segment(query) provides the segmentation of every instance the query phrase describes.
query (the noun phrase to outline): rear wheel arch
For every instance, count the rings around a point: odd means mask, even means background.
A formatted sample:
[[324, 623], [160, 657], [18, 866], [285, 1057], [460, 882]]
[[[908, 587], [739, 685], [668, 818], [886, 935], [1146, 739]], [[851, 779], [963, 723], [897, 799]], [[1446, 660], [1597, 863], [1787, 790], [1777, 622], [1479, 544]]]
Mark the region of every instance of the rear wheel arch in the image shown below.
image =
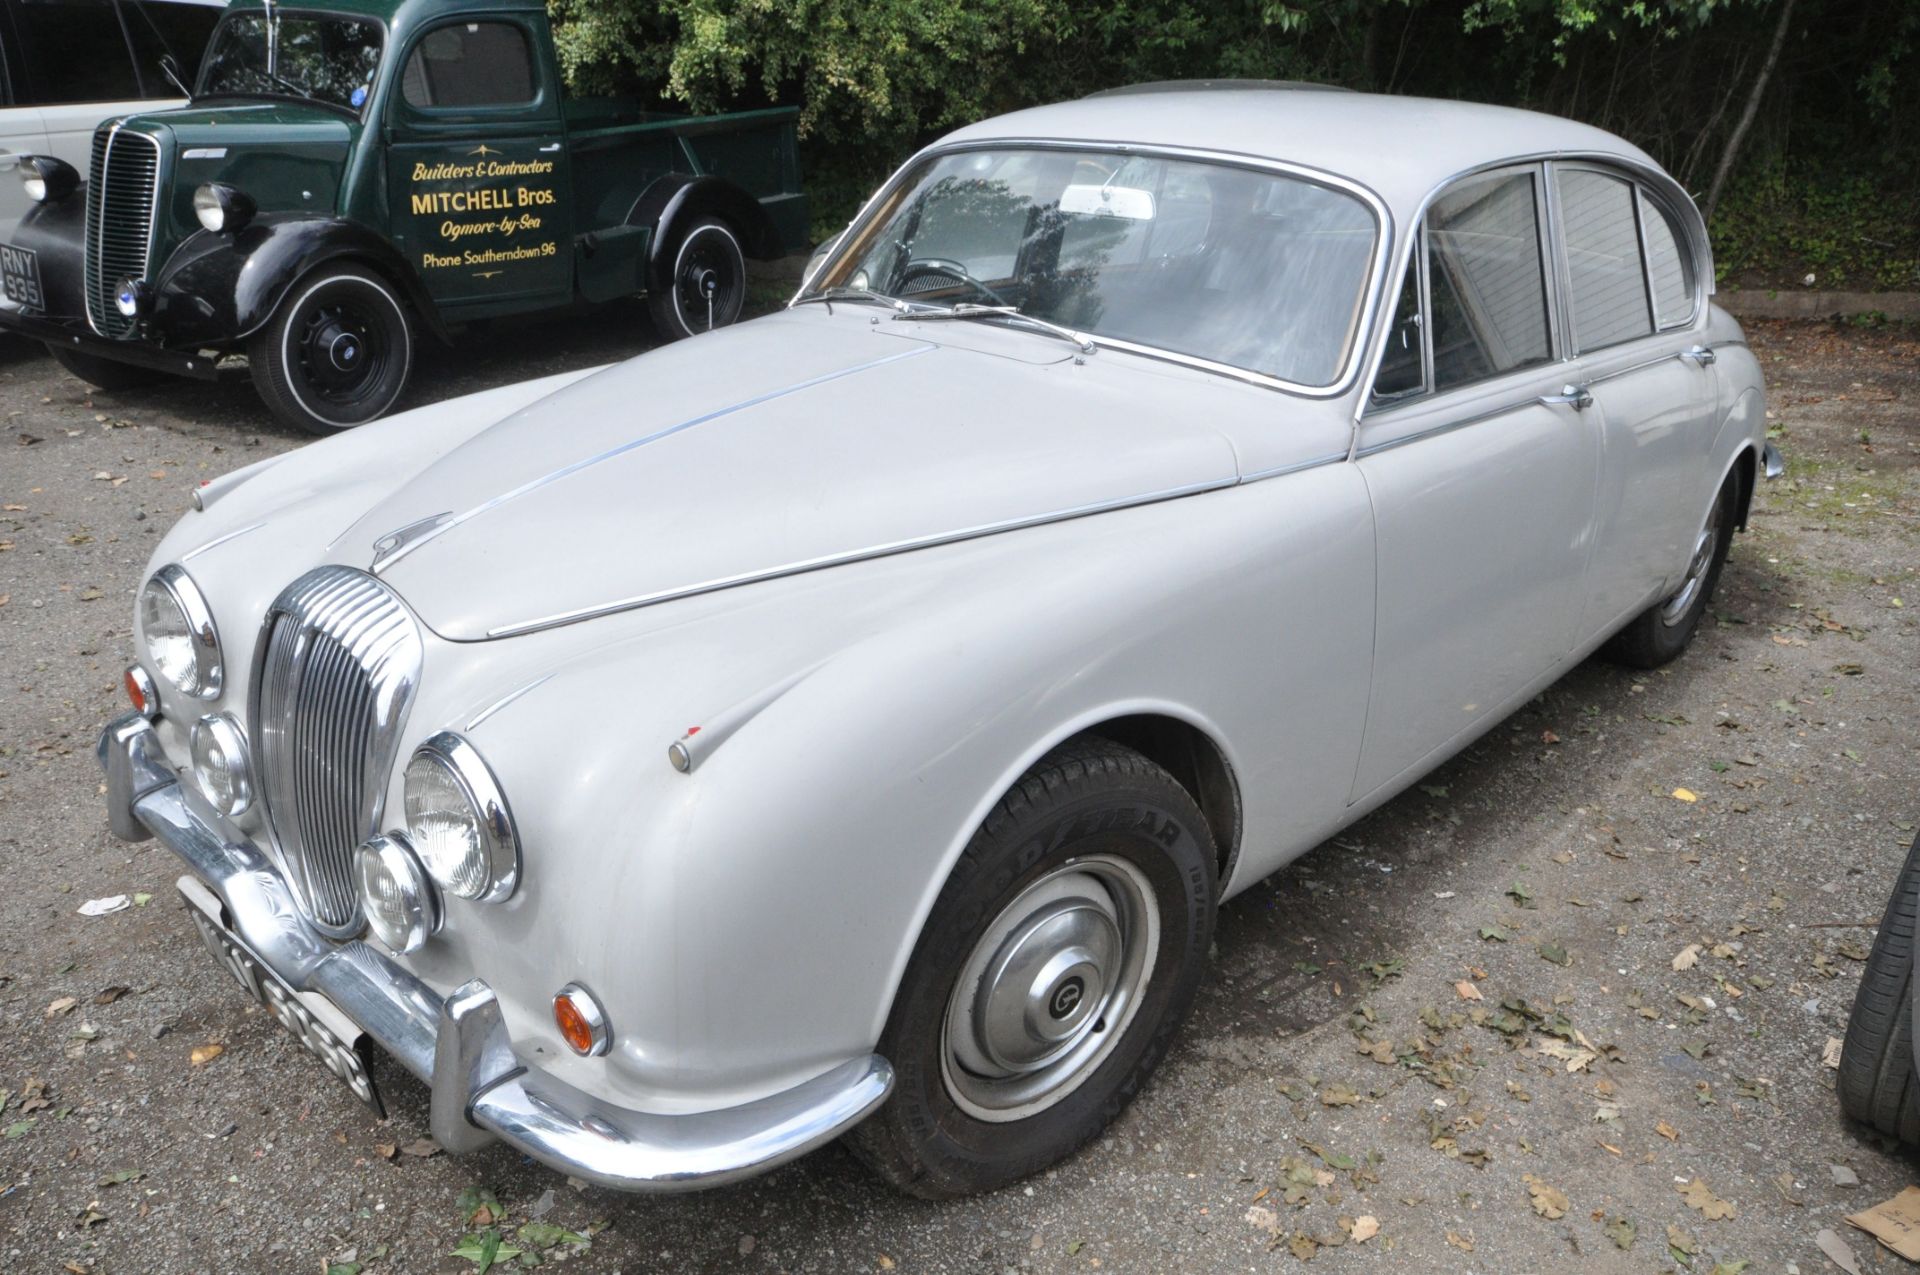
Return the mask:
[[1743, 445], [1736, 454], [1731, 465], [1731, 471], [1737, 481], [1735, 497], [1735, 527], [1743, 531], [1747, 529], [1750, 510], [1756, 487], [1758, 460], [1755, 448], [1749, 443]]

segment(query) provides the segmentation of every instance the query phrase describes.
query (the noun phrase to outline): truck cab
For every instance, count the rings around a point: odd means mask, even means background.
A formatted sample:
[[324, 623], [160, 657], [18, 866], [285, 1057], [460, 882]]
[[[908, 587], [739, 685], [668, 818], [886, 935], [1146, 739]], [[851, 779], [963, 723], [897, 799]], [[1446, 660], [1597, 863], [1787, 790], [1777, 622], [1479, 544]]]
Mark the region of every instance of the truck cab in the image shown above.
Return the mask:
[[700, 118], [649, 113], [630, 100], [571, 98], [562, 84], [545, 9], [537, 0], [329, 0], [325, 9], [235, 0], [213, 32], [186, 107], [110, 118], [95, 131], [87, 173], [51, 157], [29, 156], [19, 166], [34, 207], [0, 254], [0, 277], [11, 303], [0, 324], [40, 339], [71, 371], [103, 389], [125, 389], [164, 373], [210, 378], [249, 375], [277, 418], [317, 433], [347, 428], [384, 415], [403, 395], [421, 336], [450, 339], [464, 323], [643, 294], [661, 334], [676, 339], [734, 322], [745, 303], [745, 259], [776, 257], [803, 247], [807, 224], [791, 107]]

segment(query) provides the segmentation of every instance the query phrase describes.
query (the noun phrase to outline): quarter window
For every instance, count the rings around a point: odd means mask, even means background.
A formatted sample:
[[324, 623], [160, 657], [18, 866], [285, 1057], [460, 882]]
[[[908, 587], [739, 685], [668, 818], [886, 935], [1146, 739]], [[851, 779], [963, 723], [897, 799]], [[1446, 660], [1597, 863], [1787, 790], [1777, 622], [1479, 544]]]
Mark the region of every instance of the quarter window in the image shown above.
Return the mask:
[[1684, 325], [1692, 319], [1695, 281], [1691, 255], [1682, 246], [1684, 239], [1677, 221], [1669, 209], [1642, 190], [1639, 198], [1656, 322], [1661, 330]]
[[1434, 389], [1443, 390], [1550, 359], [1551, 353], [1535, 177], [1530, 173], [1507, 173], [1470, 180], [1439, 198], [1428, 212], [1427, 259]]
[[1642, 269], [1634, 187], [1626, 181], [1585, 168], [1558, 170], [1557, 183], [1571, 289], [1570, 308], [1576, 350], [1583, 353], [1647, 335], [1654, 331], [1645, 275]]
[[537, 91], [530, 46], [523, 30], [516, 24], [501, 22], [470, 22], [446, 25], [430, 31], [416, 45], [403, 73], [402, 90], [406, 102], [412, 107], [448, 109], [524, 105], [533, 101]]

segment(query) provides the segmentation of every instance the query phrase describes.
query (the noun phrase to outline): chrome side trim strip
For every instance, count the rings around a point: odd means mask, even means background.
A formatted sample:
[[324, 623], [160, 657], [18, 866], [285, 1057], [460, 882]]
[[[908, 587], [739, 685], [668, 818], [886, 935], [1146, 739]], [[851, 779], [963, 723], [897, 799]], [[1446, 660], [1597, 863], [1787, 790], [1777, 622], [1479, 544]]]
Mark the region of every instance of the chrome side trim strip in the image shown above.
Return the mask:
[[1538, 404], [1542, 401], [1537, 394], [1528, 394], [1507, 403], [1464, 417], [1451, 419], [1417, 432], [1370, 445], [1357, 451], [1356, 458], [1362, 458], [1464, 428]]
[[489, 718], [551, 679], [556, 674], [548, 673], [510, 692], [483, 709], [467, 723], [466, 730], [471, 731], [476, 729]]
[[[1592, 386], [1643, 371], [1675, 359], [1685, 360], [1686, 354], [1680, 351], [1668, 351], [1658, 355], [1640, 360], [1634, 363], [1587, 378], [1585, 384]], [[1654, 334], [1671, 341], [1670, 334]]]
[[226, 543], [261, 529], [268, 525], [264, 520], [224, 534], [181, 554], [179, 559], [183, 562], [188, 561]]
[[789, 577], [829, 567], [845, 565], [1123, 509], [1157, 503], [1240, 485], [1240, 477], [1233, 477], [996, 522], [827, 555], [571, 610], [487, 630], [487, 639], [517, 636], [576, 622], [745, 585]]
[[1294, 464], [1280, 466], [1253, 472], [1243, 475], [1240, 480], [1241, 485], [1290, 474], [1335, 463], [1343, 463], [1348, 460], [1348, 452], [1344, 449], [1340, 451]]
[[375, 556], [369, 569], [377, 576], [411, 553], [464, 523], [567, 477], [641, 447], [710, 422], [795, 393], [905, 359], [933, 352], [937, 346], [922, 345], [801, 381], [732, 404], [625, 442], [558, 468], [458, 514], [443, 516], [445, 520]]

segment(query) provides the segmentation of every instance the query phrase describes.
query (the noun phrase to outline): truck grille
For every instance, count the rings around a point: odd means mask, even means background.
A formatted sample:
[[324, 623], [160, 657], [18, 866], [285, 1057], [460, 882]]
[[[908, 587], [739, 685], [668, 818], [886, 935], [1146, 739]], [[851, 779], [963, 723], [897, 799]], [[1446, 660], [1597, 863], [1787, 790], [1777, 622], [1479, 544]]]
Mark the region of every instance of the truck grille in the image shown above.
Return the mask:
[[132, 336], [137, 321], [121, 314], [115, 304], [115, 292], [121, 279], [147, 277], [155, 216], [161, 153], [158, 142], [150, 136], [125, 130], [116, 122], [95, 131], [86, 206], [85, 294], [89, 321], [98, 334], [115, 338]]
[[313, 570], [289, 585], [269, 608], [256, 661], [250, 716], [257, 736], [258, 779], [269, 829], [303, 910], [322, 932], [340, 938], [359, 931], [362, 918], [353, 857], [359, 844], [379, 830], [387, 784], [399, 738], [419, 674], [424, 649], [415, 622], [393, 592], [365, 572], [330, 565]]

